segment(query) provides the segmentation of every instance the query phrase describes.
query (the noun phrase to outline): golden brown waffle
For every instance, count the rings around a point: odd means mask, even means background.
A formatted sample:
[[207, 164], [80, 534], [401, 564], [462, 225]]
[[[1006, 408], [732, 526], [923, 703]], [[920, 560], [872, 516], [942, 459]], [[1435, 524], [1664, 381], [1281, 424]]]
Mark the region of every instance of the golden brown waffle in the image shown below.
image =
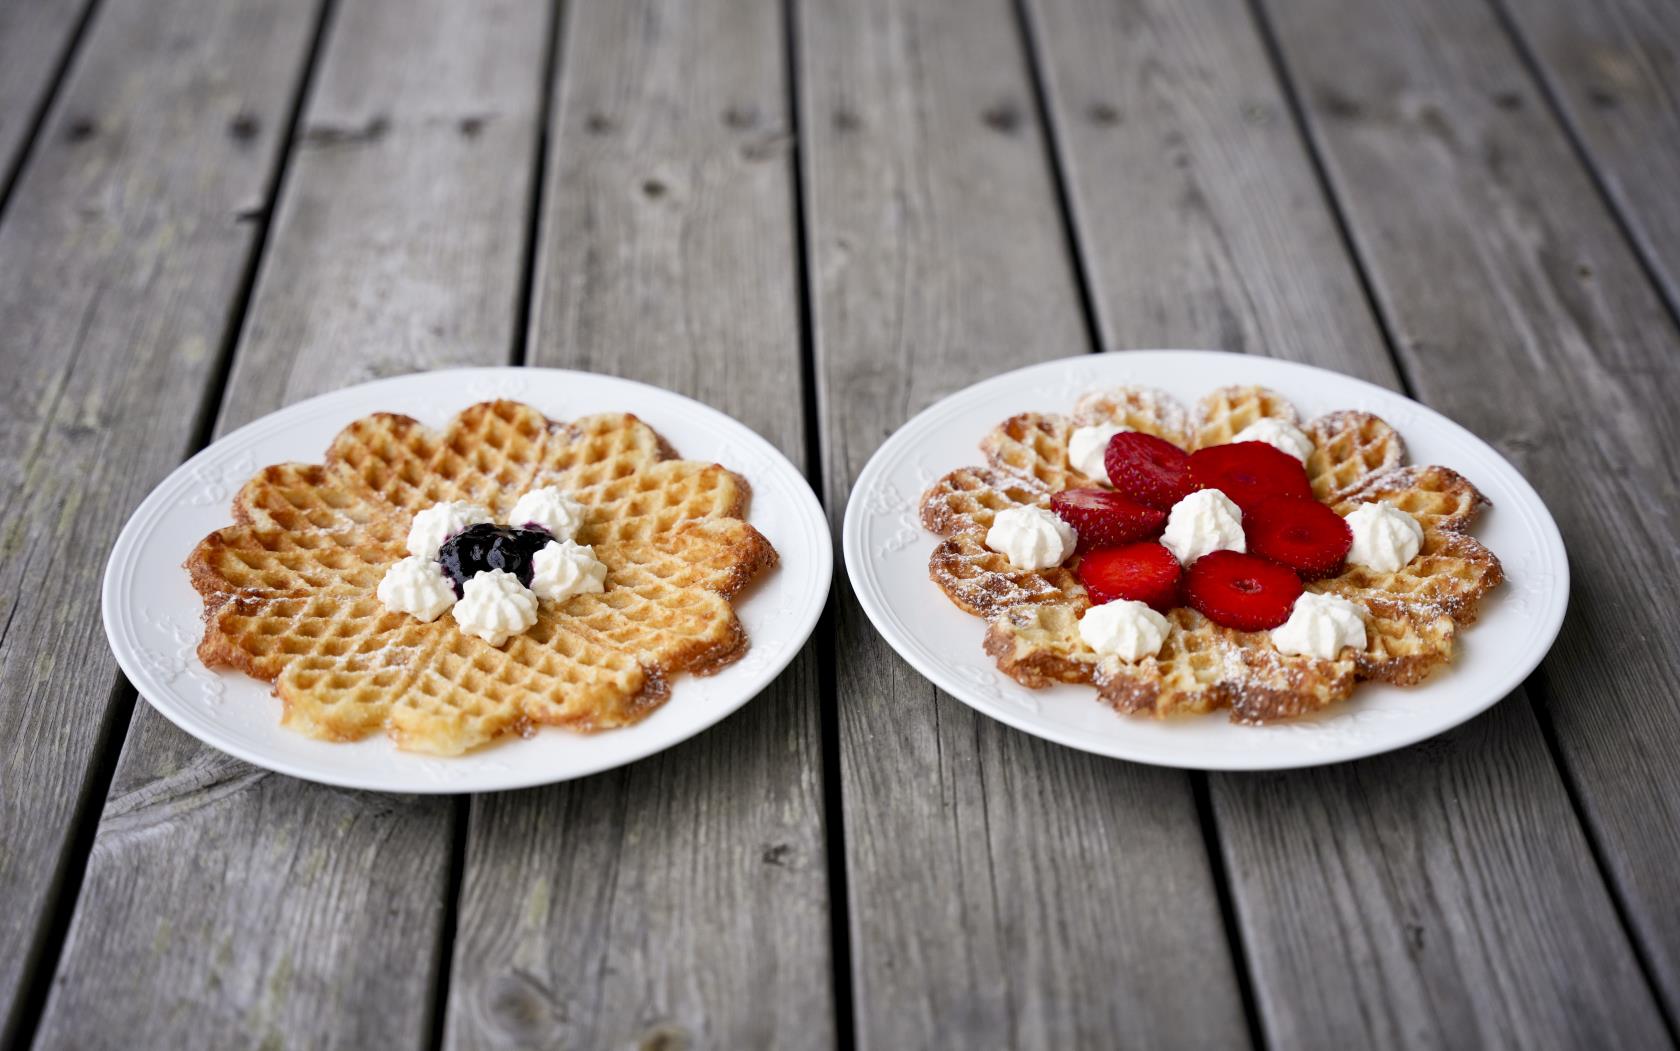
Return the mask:
[[[206, 632], [198, 652], [207, 665], [232, 667], [275, 683], [285, 725], [315, 737], [350, 741], [384, 729], [405, 749], [449, 756], [541, 724], [595, 731], [638, 721], [666, 698], [671, 674], [713, 672], [744, 654], [748, 640], [728, 600], [777, 557], [769, 542], [740, 518], [749, 497], [746, 481], [717, 465], [680, 460], [654, 431], [629, 414], [603, 414], [561, 424], [520, 403], [501, 401], [473, 405], [437, 434], [404, 415], [377, 414], [355, 421], [337, 436], [322, 465], [282, 464], [257, 472], [234, 500], [235, 525], [205, 537], [186, 564], [205, 605]], [[474, 500], [504, 517], [518, 496], [534, 486], [562, 486], [587, 507], [579, 537], [608, 568], [605, 591], [540, 606], [536, 625], [497, 648], [460, 631], [448, 615], [428, 623], [384, 609], [374, 592], [387, 567], [406, 554], [403, 543], [413, 513], [442, 500]]]
[[1073, 416], [1076, 426], [1114, 424], [1156, 435], [1182, 447], [1188, 444], [1190, 432], [1190, 417], [1181, 404], [1171, 395], [1157, 389], [1134, 386], [1122, 386], [1105, 390], [1088, 392], [1076, 401]]
[[1047, 487], [1049, 491], [1093, 485], [1097, 482], [1076, 470], [1069, 463], [1067, 454], [1068, 440], [1075, 425], [1069, 417], [1057, 414], [1024, 413], [1008, 419], [983, 438], [980, 447], [987, 461], [998, 469], [1034, 479]]
[[1228, 386], [1216, 390], [1205, 396], [1198, 405], [1192, 442], [1186, 448], [1191, 450], [1231, 442], [1235, 435], [1262, 418], [1274, 418], [1292, 424], [1299, 422], [1296, 410], [1284, 397], [1266, 388], [1251, 386]]
[[1339, 493], [1357, 484], [1370, 475], [1399, 465], [1405, 458], [1405, 445], [1396, 431], [1380, 418], [1368, 413], [1350, 410], [1327, 413], [1309, 422], [1303, 430], [1314, 443], [1305, 466], [1315, 497], [1322, 501], [1330, 501]]
[[923, 525], [944, 537], [930, 556], [930, 576], [959, 607], [989, 620], [984, 646], [1002, 671], [1028, 687], [1091, 682], [1103, 700], [1122, 712], [1162, 716], [1228, 709], [1235, 722], [1262, 722], [1308, 714], [1350, 696], [1359, 680], [1374, 679], [1409, 686], [1451, 659], [1456, 630], [1474, 621], [1480, 599], [1503, 578], [1497, 557], [1464, 532], [1488, 501], [1464, 478], [1446, 467], [1401, 467], [1405, 450], [1399, 435], [1381, 418], [1353, 410], [1327, 414], [1302, 426], [1315, 445], [1306, 466], [1316, 494], [1342, 515], [1365, 501], [1388, 501], [1414, 515], [1426, 530], [1420, 555], [1396, 574], [1380, 574], [1357, 566], [1308, 587], [1362, 603], [1368, 611], [1366, 649], [1326, 661], [1277, 653], [1266, 633], [1244, 633], [1221, 627], [1185, 607], [1170, 612], [1173, 628], [1158, 656], [1133, 663], [1095, 654], [1078, 635], [1078, 619], [1090, 602], [1069, 565], [1040, 571], [1019, 571], [983, 543], [994, 514], [1011, 506], [1045, 506], [1056, 489], [1090, 483], [1067, 465], [1066, 437], [1073, 426], [1112, 419], [1197, 448], [1226, 441], [1263, 416], [1297, 423], [1296, 409], [1279, 393], [1258, 387], [1226, 387], [1203, 398], [1193, 418], [1161, 392], [1126, 388], [1090, 393], [1079, 400], [1072, 419], [1032, 412], [1013, 417], [987, 435], [981, 446], [991, 466], [959, 468], [925, 491], [920, 506]]

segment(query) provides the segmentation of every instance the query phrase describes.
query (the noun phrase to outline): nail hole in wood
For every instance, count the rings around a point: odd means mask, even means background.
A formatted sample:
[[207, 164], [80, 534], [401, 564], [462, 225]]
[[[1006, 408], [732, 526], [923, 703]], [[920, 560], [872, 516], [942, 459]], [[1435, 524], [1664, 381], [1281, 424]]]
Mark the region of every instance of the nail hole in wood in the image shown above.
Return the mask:
[[236, 115], [229, 121], [227, 131], [229, 136], [235, 141], [243, 144], [253, 141], [260, 131], [261, 126], [260, 121], [254, 114], [243, 112]]
[[988, 108], [982, 115], [983, 122], [992, 129], [1005, 134], [1011, 134], [1019, 129], [1023, 121], [1023, 116], [1019, 108], [1011, 102], [1003, 102]]
[[1362, 110], [1359, 104], [1331, 88], [1324, 88], [1319, 93], [1319, 103], [1326, 113], [1333, 118], [1351, 120], [1361, 116]]

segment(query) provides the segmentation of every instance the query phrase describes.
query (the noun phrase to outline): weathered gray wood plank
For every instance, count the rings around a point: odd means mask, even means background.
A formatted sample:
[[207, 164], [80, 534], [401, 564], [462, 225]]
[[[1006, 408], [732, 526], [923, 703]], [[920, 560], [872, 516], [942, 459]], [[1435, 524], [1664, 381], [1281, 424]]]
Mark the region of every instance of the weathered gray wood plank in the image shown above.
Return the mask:
[[[99, 624], [98, 589], [105, 553], [131, 507], [187, 451], [254, 236], [237, 213], [264, 198], [275, 167], [277, 133], [295, 98], [314, 22], [314, 6], [160, 0], [149, 5], [114, 4], [96, 21], [14, 192], [0, 235], [0, 571], [0, 902], [0, 1044], [7, 1043], [24, 1007], [19, 994], [42, 955], [69, 844], [88, 791], [92, 760], [108, 731], [118, 678]], [[250, 136], [237, 133], [246, 117], [259, 125]]]
[[[1477, 1031], [1482, 1042], [1540, 1046], [1581, 1041], [1584, 1031], [1632, 1044], [1657, 1032], [1651, 1000], [1528, 704], [1520, 693], [1471, 726], [1395, 756], [1301, 774], [1214, 777], [1212, 794], [1255, 994], [1270, 1042], [1278, 1046], [1380, 1046], [1451, 1042]], [[1112, 346], [1220, 346], [1306, 361], [1394, 386], [1397, 378], [1254, 24], [1240, 0], [1211, 5], [1141, 2], [1120, 7], [1083, 0], [1033, 0], [1030, 10], [1100, 327]], [[1512, 887], [1522, 887], [1520, 908], [1503, 906]]]
[[1029, 0], [1028, 9], [1086, 276], [1104, 348], [1205, 347], [1285, 358], [1329, 367], [1392, 386], [1394, 371], [1243, 0], [1184, 5], [1156, 0]]
[[1663, 306], [1488, 9], [1441, 0], [1356, 3], [1290, 0], [1272, 5], [1284, 54], [1309, 112], [1309, 122], [1412, 383], [1424, 398], [1489, 437], [1532, 479], [1558, 520], [1570, 552], [1574, 594], [1563, 634], [1532, 681], [1622, 907], [1672, 1018], [1680, 1007], [1680, 912], [1673, 907], [1673, 874], [1680, 865], [1680, 702], [1680, 641], [1654, 629], [1671, 603], [1672, 553], [1680, 548], [1680, 522], [1673, 513], [1680, 476], [1672, 451], [1680, 441], [1680, 421], [1672, 411], [1680, 342]]
[[6, 0], [0, 3], [0, 191], [4, 190], [10, 176], [22, 160], [34, 122], [53, 91], [66, 56], [89, 4], [95, 0]]
[[[809, 647], [761, 698], [701, 738], [622, 770], [543, 790], [478, 798], [473, 803], [447, 1028], [450, 1047], [826, 1047], [835, 1035], [816, 662]], [[567, 13], [529, 342], [529, 361], [620, 374], [691, 394], [744, 420], [799, 462], [804, 461], [794, 203], [781, 5], [771, 0], [700, 6], [673, 0], [580, 0]], [[679, 678], [670, 705], [696, 703]]]
[[[1675, 194], [1675, 173], [1680, 171], [1680, 6], [1666, 0], [1603, 0], [1595, 4], [1562, 0], [1501, 0], [1500, 5], [1528, 50], [1624, 222], [1664, 288], [1672, 309], [1680, 311], [1680, 195]], [[1518, 93], [1495, 97], [1496, 104], [1513, 107], [1540, 100]]]
[[[1244, 1046], [1249, 1037], [1188, 777], [1111, 761], [1043, 743], [987, 719], [940, 693], [890, 652], [841, 581], [838, 633], [838, 703], [857, 1036], [864, 1046]], [[818, 2], [801, 5], [798, 49], [809, 249], [826, 483], [835, 526], [853, 481], [878, 443], [910, 415], [944, 394], [1009, 367], [1089, 349], [1070, 253], [1064, 238], [1024, 48], [1012, 5], [875, 1], [861, 7]]]
[[[426, 1047], [430, 1038], [452, 848], [449, 800], [345, 792], [266, 773], [198, 744], [141, 703], [120, 760], [38, 1044], [44, 1047], [197, 1046]], [[506, 363], [513, 351], [550, 15], [540, 0], [495, 0], [466, 7], [446, 0], [371, 0], [338, 6], [320, 59], [217, 426], [218, 433], [300, 398], [376, 376], [447, 365]]]

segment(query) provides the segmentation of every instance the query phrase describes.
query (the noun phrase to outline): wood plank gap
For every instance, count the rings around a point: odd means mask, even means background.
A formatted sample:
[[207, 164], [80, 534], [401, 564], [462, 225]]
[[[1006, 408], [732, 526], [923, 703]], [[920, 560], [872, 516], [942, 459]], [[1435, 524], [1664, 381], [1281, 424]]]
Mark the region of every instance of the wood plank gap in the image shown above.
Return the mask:
[[[837, 683], [838, 655], [837, 651], [838, 613], [832, 588], [812, 640], [818, 690], [822, 800], [830, 911], [830, 945], [837, 1048], [848, 1049], [856, 1047], [856, 1004], [852, 984], [851, 913], [848, 885]], [[788, 123], [793, 142], [790, 159], [792, 167], [794, 258], [806, 456], [805, 475], [826, 511], [815, 345], [811, 247], [807, 220], [806, 131], [801, 116], [797, 0], [783, 0], [783, 41]], [[845, 572], [838, 549], [834, 560]]]
[[[1631, 918], [1625, 896], [1607, 861], [1602, 841], [1583, 804], [1577, 781], [1564, 757], [1550, 710], [1550, 692], [1543, 666], [1535, 669], [1518, 689], [1535, 718], [1549, 758], [1555, 769], [1621, 928], [1673, 1045], [1680, 1046], [1680, 1026], [1663, 994], [1649, 950]], [[1376, 294], [1363, 256], [1356, 243], [1310, 127], [1293, 78], [1285, 62], [1263, 0], [1248, 0], [1264, 49], [1286, 99], [1293, 120], [1366, 299], [1406, 396], [1418, 399], [1405, 359], [1399, 352], [1393, 323]], [[1678, 326], [1680, 317], [1652, 266], [1559, 105], [1520, 32], [1510, 20], [1501, 0], [1489, 0], [1495, 19], [1501, 23], [1535, 83], [1640, 266]]]
[[[512, 326], [511, 366], [526, 365], [546, 178], [547, 160], [551, 144], [550, 123], [557, 82], [562, 5], [552, 4], [540, 72], [537, 142], [532, 162], [532, 175], [528, 195], [520, 284]], [[450, 996], [461, 896], [464, 884], [473, 796], [467, 795], [451, 796], [449, 867], [442, 902], [443, 913], [434, 957], [434, 977], [427, 1047], [441, 1051], [447, 1040]]]
[[43, 94], [30, 120], [28, 129], [9, 169], [0, 180], [0, 222], [3, 222], [14, 189], [33, 152], [48, 115], [54, 107], [59, 93], [99, 5], [97, 0], [87, 0], [63, 48], [52, 75], [50, 87]]
[[[537, 280], [537, 260], [541, 238], [548, 158], [554, 139], [551, 127], [555, 96], [558, 92], [559, 48], [564, 13], [570, 7], [557, 2], [552, 5], [541, 71], [540, 100], [537, 121], [537, 139], [527, 206], [526, 237], [521, 266], [521, 285], [515, 309], [511, 365], [520, 366], [527, 364], [534, 297]], [[464, 838], [453, 845], [458, 852], [465, 852]]]
[[1243, 938], [1227, 863], [1220, 836], [1217, 814], [1212, 802], [1209, 773], [1203, 771], [1190, 773], [1193, 796], [1222, 919], [1245, 1020], [1253, 1047], [1265, 1048], [1270, 1046], [1262, 1021], [1251, 975], [1252, 963]]
[[[16, 1017], [14, 1033], [0, 1032], [0, 1046], [30, 1047], [43, 1016], [49, 992], [77, 905], [94, 839], [135, 708], [138, 693], [120, 672], [113, 685], [99, 740], [93, 752], [87, 786], [75, 809], [70, 840], [61, 863], [49, 920], [26, 968], [24, 1007]], [[286, 130], [264, 195], [265, 205], [256, 238], [248, 255], [223, 340], [196, 413], [192, 436], [180, 459], [189, 458], [209, 444], [266, 245], [274, 205], [283, 186], [294, 139], [318, 64], [335, 0], [324, 0], [306, 56], [304, 72], [289, 111]], [[21, 156], [27, 157], [87, 25], [94, 5], [90, 3], [75, 31], [65, 59]], [[23, 165], [21, 159], [0, 197], [0, 221], [14, 182]]]
[[[1488, 0], [1493, 16], [1507, 34], [1520, 61], [1529, 74], [1547, 108], [1562, 132], [1631, 252], [1667, 310], [1676, 327], [1680, 328], [1680, 293], [1670, 288], [1642, 239], [1637, 236], [1629, 219], [1574, 123], [1529, 41], [1511, 15], [1505, 0]], [[1665, 1005], [1665, 1016], [1674, 1032], [1674, 1019], [1668, 1018]]]
[[1633, 922], [1628, 902], [1607, 861], [1606, 848], [1587, 813], [1576, 778], [1564, 758], [1556, 727], [1551, 715], [1552, 694], [1543, 664], [1525, 680], [1522, 688], [1536, 717], [1541, 737], [1560, 778], [1568, 802], [1581, 828], [1591, 856], [1607, 889], [1610, 902], [1644, 980], [1651, 990], [1658, 1013], [1666, 1028], [1671, 1046], [1680, 1047], [1680, 1020], [1675, 1017], [1662, 991], [1655, 962], [1637, 924]]
[[[1014, 8], [1023, 42], [1036, 111], [1042, 127], [1056, 201], [1073, 264], [1075, 282], [1088, 335], [1088, 353], [1105, 353], [1103, 332], [1097, 318], [1090, 264], [1076, 221], [1059, 129], [1049, 103], [1041, 44], [1025, 0], [1014, 0]], [[1268, 1047], [1250, 974], [1251, 965], [1243, 940], [1210, 792], [1208, 775], [1203, 771], [1189, 774], [1193, 799], [1237, 985], [1244, 1018], [1254, 1048]]]
[[1263, 6], [1263, 0], [1246, 0], [1268, 63], [1283, 95], [1298, 139], [1301, 143], [1345, 254], [1351, 265], [1369, 313], [1376, 321], [1377, 330], [1395, 372], [1402, 394], [1417, 399], [1416, 390], [1396, 340], [1393, 323], [1376, 293], [1363, 258], [1356, 246], [1346, 215], [1330, 178], [1318, 145], [1309, 128], [1303, 103], [1285, 62], [1271, 21]]
[[1013, 0], [1012, 5], [1022, 45], [1035, 114], [1042, 130], [1046, 161], [1062, 233], [1073, 263], [1074, 283], [1087, 336], [1087, 353], [1101, 353], [1108, 349], [1103, 344], [1102, 330], [1098, 323], [1087, 258], [1074, 216], [1058, 130], [1049, 109], [1047, 87], [1041, 63], [1041, 51], [1024, 0]]
[[819, 721], [824, 832], [830, 900], [831, 958], [837, 1048], [848, 1049], [856, 1047], [856, 1004], [852, 982], [851, 912], [848, 886], [838, 708], [836, 635], [839, 621], [832, 592], [816, 629], [818, 634], [813, 644], [819, 696]]
[[[527, 199], [527, 219], [521, 266], [521, 282], [512, 327], [513, 340], [509, 363], [518, 367], [526, 364], [548, 155], [552, 140], [550, 122], [557, 82], [560, 26], [562, 18], [561, 4], [551, 5], [540, 75], [540, 98], [537, 122], [537, 141], [532, 164], [532, 176]], [[442, 901], [443, 914], [436, 949], [431, 1017], [428, 1029], [428, 1047], [436, 1051], [445, 1047], [456, 936], [458, 932], [460, 901], [464, 881], [473, 796], [451, 796], [449, 868]]]
[[105, 711], [104, 722], [85, 791], [76, 806], [72, 822], [73, 831], [62, 858], [54, 883], [54, 895], [48, 904], [49, 917], [24, 969], [22, 1008], [13, 1016], [11, 1033], [0, 1023], [0, 1048], [23, 1048], [32, 1046], [44, 1013], [51, 985], [79, 899], [99, 821], [117, 765], [117, 761], [138, 694], [124, 676], [118, 675]]
[[468, 795], [451, 796], [449, 869], [442, 898], [442, 916], [434, 961], [434, 978], [427, 1046], [434, 1051], [441, 1051], [446, 1040], [449, 997], [460, 901], [464, 879], [472, 797]]
[[[323, 0], [307, 53], [304, 72], [288, 114], [274, 169], [263, 195], [263, 207], [251, 218], [258, 228], [236, 291], [228, 324], [195, 418], [190, 446], [183, 459], [190, 457], [207, 446], [212, 439], [232, 369], [236, 350], [242, 338], [263, 258], [266, 254], [280, 195], [283, 191], [305, 106], [310, 97], [338, 0]], [[110, 758], [114, 766], [117, 757], [115, 752]]]

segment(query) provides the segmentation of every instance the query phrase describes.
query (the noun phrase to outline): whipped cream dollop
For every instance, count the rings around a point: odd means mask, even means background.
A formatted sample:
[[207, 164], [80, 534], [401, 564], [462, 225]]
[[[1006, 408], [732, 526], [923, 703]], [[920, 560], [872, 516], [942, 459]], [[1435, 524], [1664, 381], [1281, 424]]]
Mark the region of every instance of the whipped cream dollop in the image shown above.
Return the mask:
[[1075, 531], [1057, 515], [1043, 508], [1028, 506], [1008, 509], [997, 513], [985, 539], [987, 547], [1006, 556], [1015, 569], [1041, 569], [1058, 565], [1072, 553], [1077, 541]]
[[1158, 654], [1171, 628], [1170, 622], [1161, 614], [1142, 602], [1130, 600], [1117, 600], [1089, 608], [1080, 618], [1078, 628], [1081, 639], [1093, 650], [1099, 654], [1116, 656], [1128, 662]]
[[1075, 429], [1070, 434], [1067, 447], [1069, 464], [1076, 470], [1096, 481], [1105, 484], [1109, 482], [1105, 464], [1105, 453], [1110, 440], [1115, 434], [1131, 430], [1126, 426], [1108, 423], [1089, 426], [1082, 426]]
[[501, 646], [510, 636], [527, 631], [537, 620], [538, 600], [536, 594], [524, 586], [514, 574], [501, 570], [493, 569], [478, 572], [464, 583], [462, 598], [452, 606], [452, 615], [462, 631], [477, 636], [493, 646]]
[[1256, 441], [1265, 443], [1305, 463], [1314, 448], [1311, 438], [1300, 429], [1283, 420], [1264, 416], [1232, 437], [1232, 442]]
[[557, 540], [569, 540], [575, 537], [584, 520], [585, 505], [554, 485], [529, 490], [517, 500], [508, 517], [509, 524], [522, 528], [536, 527], [550, 533]]
[[1424, 533], [1423, 528], [1414, 517], [1386, 502], [1362, 504], [1344, 518], [1354, 537], [1347, 558], [1348, 563], [1364, 566], [1379, 572], [1393, 573], [1411, 561], [1421, 549]]
[[1355, 603], [1335, 595], [1303, 592], [1296, 600], [1287, 621], [1270, 632], [1273, 645], [1280, 653], [1332, 660], [1348, 645], [1362, 651], [1367, 643], [1363, 608]]
[[580, 594], [603, 592], [607, 566], [596, 558], [593, 548], [568, 539], [548, 543], [533, 556], [531, 590], [542, 600], [562, 602]]
[[1246, 539], [1241, 523], [1241, 509], [1224, 493], [1216, 489], [1204, 489], [1190, 494], [1176, 503], [1171, 510], [1160, 542], [1176, 556], [1182, 565], [1188, 566], [1197, 559], [1216, 550], [1246, 551]]
[[386, 572], [376, 589], [376, 595], [386, 609], [409, 614], [424, 622], [431, 622], [457, 602], [453, 586], [438, 561], [420, 556], [410, 556], [397, 561]]
[[426, 559], [435, 559], [443, 543], [450, 537], [473, 525], [492, 522], [493, 518], [490, 512], [480, 505], [466, 501], [450, 501], [436, 504], [416, 514], [412, 522], [406, 545], [411, 555]]

